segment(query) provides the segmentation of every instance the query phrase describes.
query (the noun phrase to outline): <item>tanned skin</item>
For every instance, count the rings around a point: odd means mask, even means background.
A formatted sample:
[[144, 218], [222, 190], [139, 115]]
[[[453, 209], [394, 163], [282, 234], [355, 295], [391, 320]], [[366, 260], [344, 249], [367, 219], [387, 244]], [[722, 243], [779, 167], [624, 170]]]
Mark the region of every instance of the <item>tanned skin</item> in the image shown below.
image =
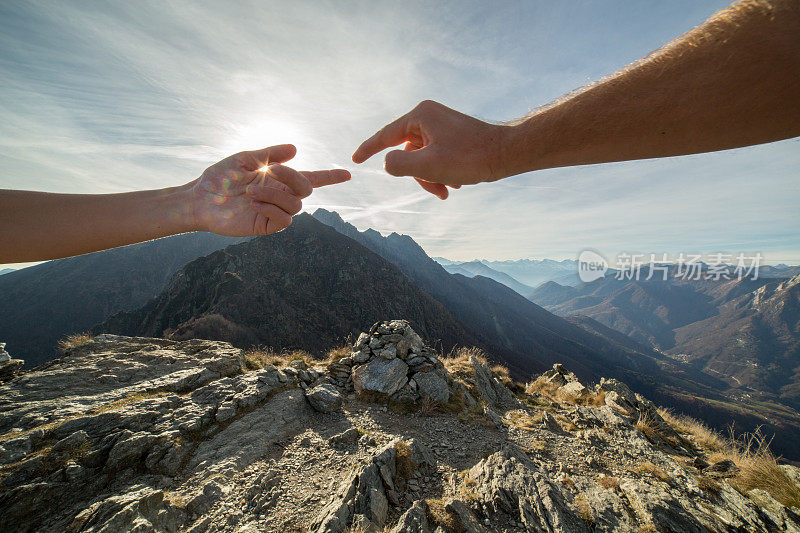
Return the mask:
[[800, 136], [800, 0], [747, 1], [737, 2], [654, 53], [615, 74], [540, 109], [512, 124], [488, 124], [428, 100], [368, 138], [353, 154], [353, 162], [360, 163], [384, 149], [406, 142], [404, 150], [391, 151], [385, 157], [385, 171], [396, 176], [414, 176], [423, 188], [445, 200], [451, 187], [497, 180], [520, 173], [550, 168], [682, 155], [730, 149]]
[[260, 150], [237, 153], [211, 166], [197, 179], [183, 186], [166, 189], [102, 195], [80, 194], [59, 194], [29, 191], [0, 190], [0, 263], [35, 261], [65, 257], [190, 231], [206, 231], [229, 236], [267, 235], [285, 229], [302, 207], [302, 199], [311, 194], [313, 188], [347, 181], [351, 176], [345, 169], [299, 172], [281, 164], [293, 158], [297, 150], [291, 145], [279, 145]]

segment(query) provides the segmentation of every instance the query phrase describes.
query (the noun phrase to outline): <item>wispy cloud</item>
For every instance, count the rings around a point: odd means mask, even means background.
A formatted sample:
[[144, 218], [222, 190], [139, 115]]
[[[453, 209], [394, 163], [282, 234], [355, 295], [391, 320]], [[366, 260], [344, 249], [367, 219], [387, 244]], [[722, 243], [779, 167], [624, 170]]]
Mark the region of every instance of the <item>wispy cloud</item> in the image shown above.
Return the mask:
[[360, 228], [377, 227], [411, 235], [433, 255], [461, 258], [574, 257], [582, 247], [591, 246], [612, 253], [625, 249], [661, 251], [742, 247], [800, 261], [800, 239], [793, 230], [800, 225], [800, 151], [795, 140], [745, 150], [685, 158], [552, 170], [458, 190], [445, 203], [421, 191], [413, 180], [390, 177], [383, 171], [381, 155], [362, 165], [353, 165], [348, 157], [365, 137], [427, 97], [489, 120], [508, 120], [643, 56], [727, 4], [727, 0], [632, 4], [618, 0], [611, 3], [505, 2], [498, 6], [484, 3], [237, 2], [211, 3], [176, 0], [99, 4], [35, 2], [0, 3], [0, 187], [72, 192], [106, 192], [175, 185], [196, 177], [211, 162], [234, 151], [290, 141], [299, 147], [294, 166], [306, 169], [336, 166], [349, 169], [355, 177], [346, 184], [318, 190], [306, 202], [307, 211], [319, 206], [335, 209]]

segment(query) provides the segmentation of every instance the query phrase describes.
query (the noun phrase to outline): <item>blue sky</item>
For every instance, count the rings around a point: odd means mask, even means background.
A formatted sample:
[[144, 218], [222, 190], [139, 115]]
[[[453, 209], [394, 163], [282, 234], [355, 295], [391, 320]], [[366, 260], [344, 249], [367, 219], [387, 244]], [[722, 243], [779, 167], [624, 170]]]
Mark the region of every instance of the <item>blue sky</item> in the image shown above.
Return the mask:
[[159, 2], [2, 2], [0, 14], [0, 187], [65, 192], [112, 192], [177, 185], [195, 178], [209, 163], [236, 151], [291, 141], [299, 147], [296, 169], [346, 167], [354, 173], [350, 183], [317, 191], [306, 202], [307, 211], [321, 206], [336, 210], [358, 227], [410, 234], [432, 255], [460, 259], [573, 258], [586, 246], [612, 257], [619, 252], [761, 252], [768, 262], [800, 263], [800, 141], [794, 140], [714, 154], [543, 171], [455, 191], [445, 203], [421, 191], [412, 180], [385, 175], [380, 156], [359, 167], [350, 162], [351, 152], [366, 136], [427, 97], [486, 120], [514, 119], [562, 94], [615, 71], [653, 51], [727, 5], [726, 1], [482, 2]]

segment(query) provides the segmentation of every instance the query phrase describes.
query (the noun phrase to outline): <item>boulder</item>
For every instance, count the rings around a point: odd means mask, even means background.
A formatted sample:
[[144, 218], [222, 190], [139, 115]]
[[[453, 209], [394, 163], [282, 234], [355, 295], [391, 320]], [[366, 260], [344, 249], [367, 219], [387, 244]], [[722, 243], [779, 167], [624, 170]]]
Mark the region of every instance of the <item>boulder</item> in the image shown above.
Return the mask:
[[487, 365], [486, 365], [473, 356], [469, 358], [475, 373], [475, 384], [480, 394], [487, 403], [500, 407], [507, 408], [514, 408], [519, 406], [519, 402], [513, 395], [510, 390], [497, 379]]
[[427, 397], [435, 401], [445, 403], [450, 399], [451, 391], [446, 380], [434, 372], [417, 372], [413, 378], [417, 385], [420, 397]]
[[324, 383], [305, 390], [306, 397], [311, 406], [316, 410], [323, 413], [329, 413], [338, 409], [341, 405], [343, 401], [343, 397], [339, 390], [333, 385], [328, 383]]
[[352, 376], [354, 388], [358, 392], [370, 391], [377, 392], [382, 394], [391, 395], [403, 387], [408, 381], [407, 375], [408, 365], [400, 359], [396, 358], [389, 360], [379, 357], [373, 359], [366, 364], [358, 366], [353, 369]]
[[573, 381], [561, 386], [558, 390], [560, 391], [568, 397], [577, 399], [583, 397], [589, 393], [588, 389], [582, 384], [578, 381]]
[[397, 524], [390, 530], [390, 533], [431, 533], [431, 528], [428, 519], [428, 506], [425, 500], [416, 500], [401, 516], [398, 520]]

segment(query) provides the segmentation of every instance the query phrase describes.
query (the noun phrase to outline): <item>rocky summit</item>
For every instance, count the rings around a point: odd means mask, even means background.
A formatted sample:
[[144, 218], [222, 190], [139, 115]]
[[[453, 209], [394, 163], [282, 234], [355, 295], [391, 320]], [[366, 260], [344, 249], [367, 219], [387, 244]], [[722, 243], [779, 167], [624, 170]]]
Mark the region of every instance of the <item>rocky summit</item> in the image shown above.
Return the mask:
[[290, 353], [265, 361], [221, 341], [182, 341], [102, 335], [74, 342], [59, 359], [9, 378], [0, 385], [0, 531], [331, 532], [356, 531], [424, 532], [547, 531], [800, 531], [800, 468], [778, 464], [763, 445], [755, 448], [724, 440], [697, 422], [664, 411], [613, 378], [591, 386], [558, 364], [525, 385], [512, 381], [503, 367], [492, 366], [478, 350], [464, 349], [442, 358], [402, 319], [376, 323], [347, 350], [333, 350], [326, 361]]

